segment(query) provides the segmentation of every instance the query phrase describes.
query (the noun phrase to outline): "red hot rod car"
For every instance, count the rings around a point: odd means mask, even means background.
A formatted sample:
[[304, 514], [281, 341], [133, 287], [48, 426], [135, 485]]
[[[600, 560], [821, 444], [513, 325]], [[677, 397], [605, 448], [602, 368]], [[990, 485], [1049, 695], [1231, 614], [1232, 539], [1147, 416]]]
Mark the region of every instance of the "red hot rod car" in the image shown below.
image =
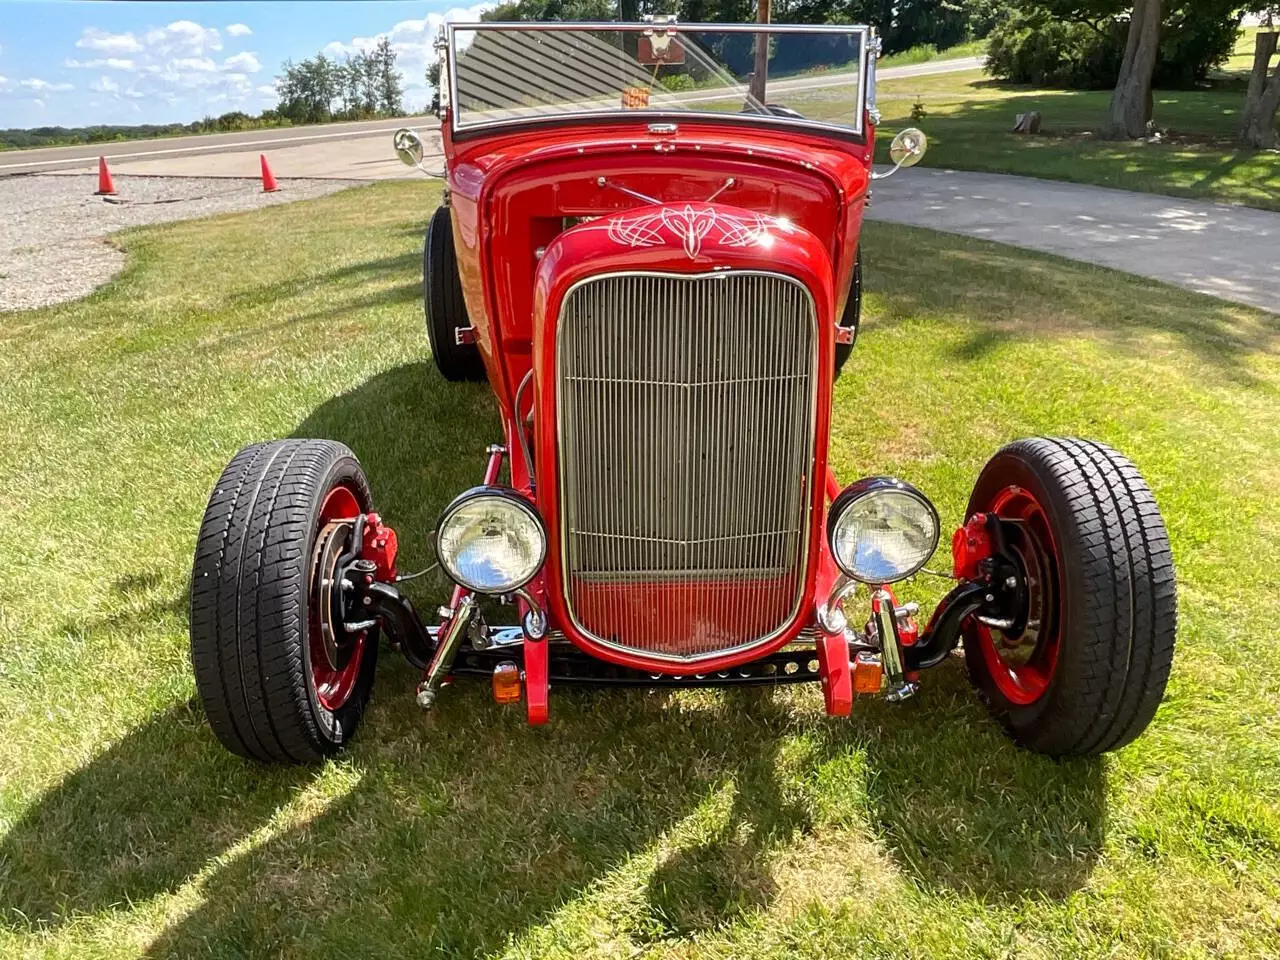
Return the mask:
[[[426, 231], [424, 293], [432, 357], [446, 379], [488, 379], [506, 434], [490, 447], [482, 482], [450, 502], [432, 535], [439, 564], [456, 585], [437, 626], [427, 626], [398, 587], [397, 534], [379, 515], [355, 454], [332, 440], [293, 440], [249, 446], [230, 462], [209, 500], [194, 561], [190, 641], [197, 684], [215, 734], [234, 752], [264, 761], [311, 761], [341, 748], [362, 718], [382, 634], [423, 673], [416, 701], [430, 709], [446, 676], [486, 675], [499, 702], [523, 702], [530, 723], [548, 721], [550, 688], [564, 684], [675, 686], [818, 682], [829, 715], [847, 715], [860, 694], [901, 700], [917, 693], [922, 674], [961, 648], [973, 683], [1014, 738], [1030, 749], [1056, 755], [1093, 754], [1129, 743], [1153, 718], [1169, 675], [1177, 616], [1174, 577], [1166, 531], [1150, 490], [1128, 459], [1097, 442], [1040, 438], [1006, 445], [983, 469], [951, 546], [953, 587], [926, 622], [892, 587], [924, 570], [940, 541], [940, 518], [925, 494], [901, 479], [873, 476], [842, 485], [827, 464], [833, 380], [851, 361], [861, 305], [860, 228], [874, 173], [876, 35], [871, 28], [657, 24], [450, 24], [442, 36], [441, 110], [446, 198]], [[926, 146], [919, 131], [903, 131], [892, 145], [897, 166], [914, 164]], [[489, 627], [481, 600], [516, 604], [520, 627]], [[407, 129], [395, 137], [402, 158], [423, 165], [422, 139]]]

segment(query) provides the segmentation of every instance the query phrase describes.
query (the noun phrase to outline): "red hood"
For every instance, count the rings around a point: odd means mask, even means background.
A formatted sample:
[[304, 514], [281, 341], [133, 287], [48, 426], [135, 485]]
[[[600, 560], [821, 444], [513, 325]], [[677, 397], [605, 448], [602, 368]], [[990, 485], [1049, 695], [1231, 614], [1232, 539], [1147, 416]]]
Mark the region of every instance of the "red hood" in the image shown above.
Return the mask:
[[554, 316], [567, 289], [581, 279], [609, 272], [658, 271], [696, 274], [725, 269], [755, 269], [787, 274], [803, 282], [814, 298], [821, 324], [833, 322], [834, 308], [832, 265], [823, 244], [806, 230], [787, 221], [725, 204], [699, 202], [649, 205], [583, 223], [563, 232], [548, 246], [537, 268], [535, 294], [535, 341], [542, 332], [542, 319]]

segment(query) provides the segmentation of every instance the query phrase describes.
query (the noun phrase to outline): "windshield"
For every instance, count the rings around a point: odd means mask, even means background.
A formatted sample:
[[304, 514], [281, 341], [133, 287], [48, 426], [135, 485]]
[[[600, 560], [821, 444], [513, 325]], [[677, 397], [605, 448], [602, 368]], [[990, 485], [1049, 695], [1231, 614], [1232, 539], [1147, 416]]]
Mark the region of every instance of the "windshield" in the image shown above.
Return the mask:
[[450, 96], [454, 130], [602, 114], [698, 114], [862, 132], [868, 70], [869, 28], [841, 26], [744, 26], [713, 24], [450, 24], [448, 38]]

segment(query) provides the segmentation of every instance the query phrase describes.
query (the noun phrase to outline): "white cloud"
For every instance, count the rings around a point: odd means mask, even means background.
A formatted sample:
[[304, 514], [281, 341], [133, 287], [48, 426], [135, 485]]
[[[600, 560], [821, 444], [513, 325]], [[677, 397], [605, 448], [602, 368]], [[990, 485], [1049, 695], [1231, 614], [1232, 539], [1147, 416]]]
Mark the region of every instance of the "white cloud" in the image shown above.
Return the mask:
[[261, 71], [261, 64], [253, 53], [243, 52], [224, 59], [221, 70], [247, 73], [255, 73]]
[[98, 58], [82, 61], [74, 59], [68, 59], [64, 61], [64, 67], [71, 68], [100, 69], [105, 68], [126, 71], [132, 71], [137, 69], [136, 61], [128, 58], [107, 57], [109, 58]]
[[242, 23], [236, 23], [227, 26], [225, 29], [228, 36], [235, 37], [248, 36], [252, 34], [251, 28]]
[[192, 57], [172, 60], [169, 65], [173, 71], [184, 71], [200, 73], [211, 72], [216, 72], [218, 68], [212, 59], [205, 57]]
[[98, 93], [118, 94], [120, 90], [119, 84], [111, 78], [105, 75], [99, 77], [90, 83], [90, 89]]
[[260, 85], [254, 88], [256, 92], [264, 96], [276, 96], [278, 91], [274, 85]]
[[72, 84], [68, 83], [51, 83], [39, 78], [30, 78], [19, 81], [19, 86], [24, 89], [32, 91], [36, 93], [49, 93], [66, 92], [74, 89]]
[[95, 27], [84, 28], [82, 35], [75, 45], [80, 48], [95, 50], [107, 53], [137, 53], [142, 51], [143, 47], [137, 38], [131, 33], [114, 34]]
[[208, 51], [220, 51], [222, 47], [220, 34], [216, 28], [208, 28], [189, 20], [180, 20], [171, 23], [165, 27], [148, 30], [144, 38], [149, 49], [161, 55], [173, 55], [202, 56]]

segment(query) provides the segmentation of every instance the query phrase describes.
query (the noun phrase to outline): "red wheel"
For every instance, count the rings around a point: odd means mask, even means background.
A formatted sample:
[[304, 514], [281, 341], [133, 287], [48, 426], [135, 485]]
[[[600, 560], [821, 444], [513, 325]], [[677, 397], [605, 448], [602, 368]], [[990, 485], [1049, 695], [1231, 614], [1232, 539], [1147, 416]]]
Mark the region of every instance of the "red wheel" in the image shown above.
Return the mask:
[[356, 687], [368, 635], [367, 630], [351, 636], [343, 635], [340, 618], [332, 615], [334, 608], [333, 587], [336, 561], [349, 546], [354, 519], [363, 512], [356, 494], [348, 485], [338, 485], [327, 493], [319, 511], [320, 529], [313, 554], [311, 595], [312, 601], [309, 605], [309, 673], [316, 698], [326, 710], [336, 711], [347, 703]]
[[357, 728], [372, 690], [377, 657], [376, 632], [349, 635], [342, 629], [341, 592], [332, 573], [351, 540], [354, 518], [373, 509], [367, 482], [355, 456], [342, 444], [324, 440], [289, 440], [246, 447], [231, 461], [214, 488], [202, 523], [192, 572], [190, 638], [196, 683], [212, 729], [225, 746], [244, 757], [273, 762], [311, 762], [341, 750]]
[[1017, 442], [999, 451], [981, 472], [966, 514], [993, 513], [1001, 517], [1006, 552], [1016, 572], [1010, 583], [1020, 601], [1009, 622], [995, 628], [972, 619], [965, 625], [964, 653], [970, 676], [998, 718], [1017, 741], [1034, 750], [1053, 755], [1090, 755], [1117, 748], [1136, 738], [1151, 721], [1162, 698], [1171, 667], [1176, 629], [1176, 594], [1173, 565], [1165, 527], [1150, 490], [1132, 463], [1110, 448], [1089, 441], [1044, 438]]
[[1058, 579], [1060, 562], [1047, 517], [1043, 508], [1030, 491], [1015, 485], [999, 489], [989, 505], [979, 512], [992, 513], [1014, 524], [1008, 547], [1020, 569], [1028, 604], [1011, 629], [1003, 630], [977, 623], [974, 628], [989, 673], [1000, 692], [1009, 702], [1022, 706], [1034, 703], [1047, 691], [1057, 664], [1060, 641], [1061, 612], [1057, 606], [1062, 593]]

